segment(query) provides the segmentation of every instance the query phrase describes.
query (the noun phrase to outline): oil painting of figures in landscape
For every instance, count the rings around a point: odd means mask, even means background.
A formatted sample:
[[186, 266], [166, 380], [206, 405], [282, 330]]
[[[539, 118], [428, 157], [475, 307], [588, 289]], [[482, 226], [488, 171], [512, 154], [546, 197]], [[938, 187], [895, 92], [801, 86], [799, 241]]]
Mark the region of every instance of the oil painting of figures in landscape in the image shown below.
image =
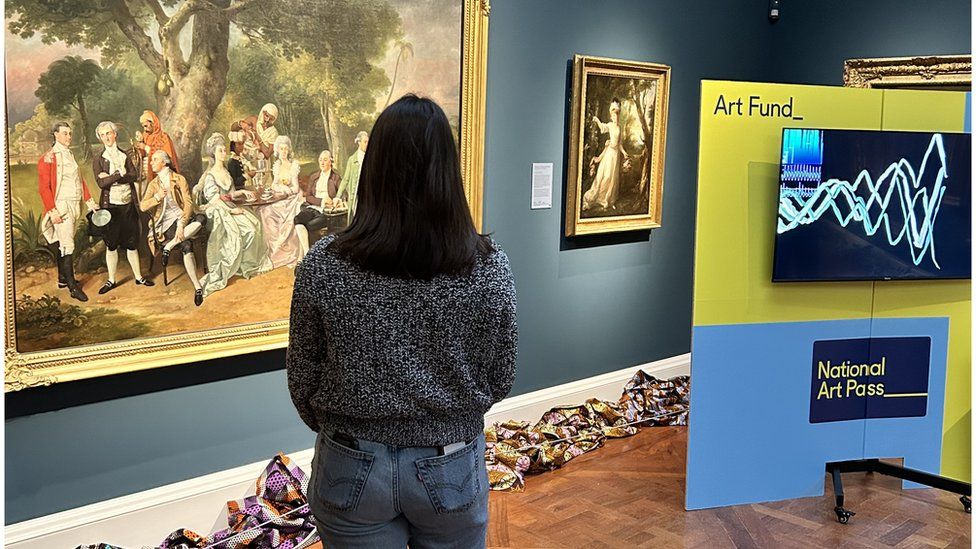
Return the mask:
[[384, 107], [408, 91], [430, 97], [441, 105], [459, 129], [463, 3], [452, 0], [75, 0], [5, 0], [8, 189], [7, 233], [11, 238], [16, 351], [23, 353], [163, 336], [287, 319], [296, 266], [318, 238], [344, 228], [355, 214], [359, 173], [373, 122]]

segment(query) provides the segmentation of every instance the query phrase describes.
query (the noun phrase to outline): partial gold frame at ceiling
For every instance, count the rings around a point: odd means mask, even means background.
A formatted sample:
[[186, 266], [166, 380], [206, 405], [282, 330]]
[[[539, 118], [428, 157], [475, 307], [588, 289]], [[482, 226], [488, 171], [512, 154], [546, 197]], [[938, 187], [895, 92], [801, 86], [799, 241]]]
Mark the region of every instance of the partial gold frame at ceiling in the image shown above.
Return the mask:
[[972, 79], [972, 57], [968, 55], [935, 55], [929, 56], [855, 59], [844, 61], [844, 85], [848, 87], [871, 88], [949, 89], [971, 89]]

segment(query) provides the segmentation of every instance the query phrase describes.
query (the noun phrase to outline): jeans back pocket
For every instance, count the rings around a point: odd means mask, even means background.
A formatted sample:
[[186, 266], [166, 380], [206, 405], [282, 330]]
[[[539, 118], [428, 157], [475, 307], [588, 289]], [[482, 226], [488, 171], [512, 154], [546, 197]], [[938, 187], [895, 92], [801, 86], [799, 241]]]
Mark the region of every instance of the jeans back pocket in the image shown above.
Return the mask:
[[331, 510], [346, 511], [353, 510], [357, 506], [374, 460], [374, 453], [357, 450], [338, 444], [325, 434], [320, 434], [317, 450], [314, 489], [315, 497], [313, 502]]
[[421, 479], [432, 503], [438, 514], [444, 514], [461, 512], [466, 510], [476, 503], [484, 496], [486, 488], [482, 479], [482, 471], [485, 467], [483, 451], [479, 451], [481, 438], [479, 437], [458, 451], [447, 455], [420, 459], [415, 462]]

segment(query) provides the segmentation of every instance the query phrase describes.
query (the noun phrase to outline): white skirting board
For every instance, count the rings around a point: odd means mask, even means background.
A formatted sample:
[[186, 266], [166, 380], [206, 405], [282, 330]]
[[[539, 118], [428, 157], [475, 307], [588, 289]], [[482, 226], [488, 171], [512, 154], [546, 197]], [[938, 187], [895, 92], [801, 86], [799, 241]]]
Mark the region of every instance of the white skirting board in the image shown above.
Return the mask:
[[[81, 544], [104, 542], [131, 549], [154, 545], [177, 528], [184, 527], [203, 535], [226, 526], [226, 502], [253, 494], [254, 483], [272, 456], [267, 460], [104, 501], [7, 526], [4, 530], [4, 547], [11, 549], [47, 549], [55, 547], [71, 548]], [[503, 400], [491, 408], [485, 416], [486, 424], [510, 419], [534, 421], [554, 406], [582, 403], [587, 397], [615, 401], [620, 397], [623, 386], [639, 368], [660, 379], [690, 374], [690, 354], [684, 354], [532, 392]], [[288, 454], [304, 471], [309, 471], [313, 449]]]

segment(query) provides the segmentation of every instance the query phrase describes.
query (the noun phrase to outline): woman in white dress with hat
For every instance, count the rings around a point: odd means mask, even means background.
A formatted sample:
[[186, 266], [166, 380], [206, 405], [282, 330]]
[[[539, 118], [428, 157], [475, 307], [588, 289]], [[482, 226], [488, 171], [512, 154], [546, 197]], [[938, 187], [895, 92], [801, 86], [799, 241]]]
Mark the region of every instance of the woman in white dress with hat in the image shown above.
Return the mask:
[[621, 161], [621, 157], [623, 153], [621, 142], [621, 131], [618, 121], [620, 109], [620, 104], [617, 99], [613, 99], [610, 106], [610, 121], [606, 123], [602, 122], [597, 116], [593, 116], [592, 121], [599, 127], [601, 134], [608, 134], [609, 140], [600, 155], [593, 157], [592, 162], [598, 164], [592, 185], [584, 195], [582, 201], [582, 209], [587, 210], [597, 206], [605, 209], [614, 207], [619, 191], [619, 180]]

